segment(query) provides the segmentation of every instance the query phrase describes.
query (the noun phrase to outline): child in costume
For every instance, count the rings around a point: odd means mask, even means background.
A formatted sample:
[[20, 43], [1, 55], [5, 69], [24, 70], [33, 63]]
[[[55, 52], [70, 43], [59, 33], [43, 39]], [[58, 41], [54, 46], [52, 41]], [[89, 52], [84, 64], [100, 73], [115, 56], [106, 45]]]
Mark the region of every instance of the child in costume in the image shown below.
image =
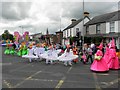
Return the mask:
[[26, 55], [28, 52], [25, 42], [22, 42], [18, 52], [17, 55], [19, 56]]
[[118, 56], [119, 64], [119, 69], [120, 67], [120, 50], [119, 48], [116, 52], [117, 58]]
[[[76, 46], [74, 46], [72, 50], [73, 50], [73, 54], [76, 55], [78, 54], [78, 50]], [[78, 61], [78, 59], [73, 60], [74, 63], [76, 64]]]
[[83, 64], [86, 64], [87, 58], [85, 52], [84, 52], [80, 55], [82, 55], [81, 58], [82, 63], [83, 61]]
[[102, 48], [103, 48], [103, 44], [102, 42], [99, 46], [94, 58], [94, 60], [90, 68], [90, 70], [97, 72], [104, 72], [109, 71], [109, 70], [108, 66], [103, 57]]
[[[63, 59], [65, 59], [67, 60], [64, 60], [64, 64], [66, 67], [69, 63], [70, 66], [72, 66], [72, 61], [71, 63], [72, 59], [71, 61], [69, 57], [70, 55], [70, 49], [68, 47], [64, 55]], [[68, 64], [67, 65], [67, 63], [68, 63]]]
[[13, 46], [10, 51], [10, 54], [13, 55], [17, 52], [15, 50]]
[[87, 58], [87, 54], [86, 50], [84, 50], [81, 52], [80, 53], [81, 62], [84, 64], [86, 64]]
[[8, 54], [6, 55], [10, 54], [10, 49], [7, 43], [7, 46], [4, 52], [4, 54]]
[[41, 44], [37, 44], [35, 49], [34, 50], [34, 54], [40, 58], [40, 62], [42, 58], [40, 57], [42, 53], [43, 54], [45, 51], [45, 50]]
[[39, 57], [34, 55], [33, 56], [34, 50], [32, 47], [32, 46], [31, 44], [28, 48], [28, 54], [26, 55], [21, 56], [24, 58], [28, 58], [30, 63], [31, 61], [32, 63], [32, 59], [37, 59]]
[[53, 49], [52, 44], [49, 48], [48, 52], [47, 53], [46, 60], [46, 64], [48, 64], [50, 60], [50, 64], [53, 64], [53, 61], [49, 59], [52, 58], [53, 54], [52, 56]]
[[65, 67], [66, 66], [68, 65], [72, 66], [72, 62], [73, 60], [78, 58], [78, 55], [73, 55], [73, 52], [71, 48], [70, 50], [70, 45], [67, 45], [67, 49], [65, 51], [62, 55], [58, 57], [58, 60], [64, 62]]

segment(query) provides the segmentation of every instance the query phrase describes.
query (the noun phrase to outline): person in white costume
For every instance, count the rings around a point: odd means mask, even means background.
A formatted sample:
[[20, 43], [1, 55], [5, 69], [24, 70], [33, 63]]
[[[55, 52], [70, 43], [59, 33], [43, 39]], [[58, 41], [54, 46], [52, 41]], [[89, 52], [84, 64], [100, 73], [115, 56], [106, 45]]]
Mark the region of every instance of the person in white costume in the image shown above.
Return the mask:
[[28, 50], [28, 54], [26, 55], [21, 56], [24, 58], [28, 58], [30, 63], [31, 61], [32, 63], [32, 59], [37, 59], [39, 57], [34, 55], [33, 56], [34, 50], [31, 45]]
[[40, 62], [42, 58], [39, 56], [45, 52], [45, 49], [41, 46], [43, 45], [37, 44], [35, 50], [34, 49], [34, 54], [40, 58]]
[[63, 61], [65, 66], [69, 65], [72, 66], [72, 62], [71, 61], [79, 57], [77, 56], [79, 55], [73, 55], [73, 53], [72, 49], [68, 48], [67, 48], [64, 53], [63, 55], [62, 53], [62, 55], [58, 57], [59, 61]]
[[50, 60], [50, 64], [53, 64], [53, 61], [58, 60], [58, 54], [61, 52], [54, 49], [56, 48], [53, 48], [53, 46], [50, 46], [49, 51], [48, 49], [46, 60], [46, 64], [48, 64]]
[[[72, 65], [71, 61], [73, 61], [69, 59], [69, 57], [71, 56], [73, 52], [69, 49], [68, 48], [65, 54], [65, 58], [67, 58], [68, 58], [68, 60], [67, 59], [64, 61], [64, 65], [67, 66], [69, 64], [71, 67]], [[68, 64], [67, 65], [67, 63], [68, 63]]]
[[46, 64], [50, 63], [49, 62], [49, 60], [52, 65], [53, 61], [49, 59], [53, 58], [52, 57], [52, 54], [53, 50], [52, 46], [50, 46], [48, 52], [47, 51], [47, 56], [45, 58], [46, 60]]

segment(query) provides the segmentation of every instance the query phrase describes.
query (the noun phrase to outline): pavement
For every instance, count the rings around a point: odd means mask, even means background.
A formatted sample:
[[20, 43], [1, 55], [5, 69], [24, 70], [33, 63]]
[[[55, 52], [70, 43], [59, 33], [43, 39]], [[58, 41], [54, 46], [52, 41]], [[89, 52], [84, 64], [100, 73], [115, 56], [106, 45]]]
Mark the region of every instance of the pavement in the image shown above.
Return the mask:
[[38, 88], [40, 89], [45, 88], [50, 90], [50, 88], [53, 89], [59, 89], [61, 90], [62, 88], [79, 89], [89, 89], [98, 90], [111, 89], [118, 90], [119, 86], [119, 83], [118, 83], [120, 79], [118, 76], [119, 74], [119, 70], [110, 70], [109, 72], [105, 73], [97, 73], [90, 71], [90, 63], [89, 63], [86, 65], [85, 65], [81, 62], [76, 63], [78, 64], [74, 64], [71, 66], [64, 66], [62, 62], [59, 62], [53, 65], [46, 65], [44, 60], [40, 62], [39, 61], [35, 61], [31, 63], [28, 60], [15, 55], [5, 55], [3, 54], [4, 50], [4, 47], [2, 50], [2, 62], [0, 62], [0, 65], [2, 65], [2, 90], [14, 88], [14, 89], [17, 88]]

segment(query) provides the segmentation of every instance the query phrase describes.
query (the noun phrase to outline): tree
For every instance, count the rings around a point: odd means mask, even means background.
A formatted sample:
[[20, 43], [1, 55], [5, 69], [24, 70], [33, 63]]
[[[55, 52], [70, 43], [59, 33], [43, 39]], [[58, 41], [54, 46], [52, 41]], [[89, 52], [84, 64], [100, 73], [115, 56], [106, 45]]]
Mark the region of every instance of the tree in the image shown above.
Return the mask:
[[9, 33], [8, 29], [7, 31], [6, 29], [2, 35], [2, 40], [7, 40], [8, 39], [13, 40], [13, 35]]

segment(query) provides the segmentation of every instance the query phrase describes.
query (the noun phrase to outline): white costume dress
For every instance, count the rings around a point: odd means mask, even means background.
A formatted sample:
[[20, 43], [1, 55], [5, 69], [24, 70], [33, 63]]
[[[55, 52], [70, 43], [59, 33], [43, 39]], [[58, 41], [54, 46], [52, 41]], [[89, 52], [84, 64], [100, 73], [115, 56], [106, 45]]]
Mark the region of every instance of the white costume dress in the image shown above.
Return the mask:
[[71, 62], [73, 60], [79, 57], [77, 56], [79, 55], [73, 55], [73, 52], [70, 48], [70, 52], [66, 52], [66, 51], [65, 49], [65, 53], [64, 53], [60, 56], [58, 58], [59, 61], [63, 61], [66, 66], [67, 66], [67, 62], [70, 64], [68, 65], [72, 65]]
[[60, 50], [51, 49], [47, 51], [44, 52], [46, 53], [41, 54], [40, 57], [46, 59], [46, 64], [48, 64], [50, 60], [51, 65], [53, 62], [53, 61], [58, 60], [58, 54], [62, 51]]
[[28, 58], [31, 63], [32, 59], [35, 59], [39, 57], [34, 55], [33, 56], [34, 51], [33, 47], [32, 49], [28, 49], [28, 54], [26, 55], [21, 56], [24, 58]]
[[40, 59], [41, 61], [41, 56], [45, 51], [46, 50], [42, 47], [36, 47], [34, 51], [34, 54], [38, 56]]

